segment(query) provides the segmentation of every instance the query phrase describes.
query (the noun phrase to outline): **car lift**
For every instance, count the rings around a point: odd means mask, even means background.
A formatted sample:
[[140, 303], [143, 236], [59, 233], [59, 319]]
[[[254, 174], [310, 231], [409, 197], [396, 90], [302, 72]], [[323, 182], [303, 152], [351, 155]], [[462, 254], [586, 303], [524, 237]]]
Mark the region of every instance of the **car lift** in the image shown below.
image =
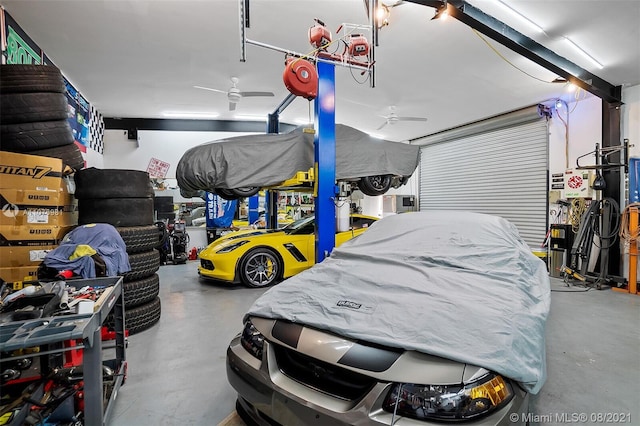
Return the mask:
[[[602, 99], [610, 107], [606, 112], [610, 114], [609, 122], [619, 118], [619, 108], [610, 109], [621, 105], [621, 86], [614, 86], [553, 52], [498, 20], [490, 16], [463, 0], [407, 0], [410, 2], [431, 7], [436, 9], [436, 17], [445, 12], [474, 29], [490, 37], [507, 47]], [[316, 117], [318, 128], [318, 133], [327, 132], [333, 136], [330, 142], [324, 136], [316, 137], [316, 142], [328, 144], [327, 149], [335, 148], [335, 122], [325, 121], [335, 118], [333, 107], [335, 96], [334, 89], [333, 64], [331, 74], [331, 90], [316, 99]], [[245, 30], [249, 27], [249, 0], [238, 0], [240, 15], [241, 53], [240, 58], [241, 62], [246, 62], [246, 45], [249, 44], [282, 51], [288, 54], [292, 52], [252, 40], [247, 39]], [[372, 63], [376, 62], [373, 47], [378, 45], [378, 27], [376, 23], [375, 12], [378, 6], [378, 0], [365, 0], [373, 36], [371, 53]], [[323, 230], [328, 224], [318, 224], [316, 238], [320, 241], [334, 239], [335, 217], [332, 228]], [[333, 199], [316, 201], [316, 215], [321, 208], [332, 210]], [[325, 113], [322, 108], [318, 108], [318, 103], [331, 100], [332, 110]], [[328, 173], [322, 173], [322, 170], [316, 170], [318, 184], [328, 177]], [[322, 261], [328, 245], [318, 253], [316, 261]], [[371, 84], [376, 87], [373, 66], [368, 70], [372, 75]], [[608, 133], [611, 123], [606, 123], [603, 132]], [[316, 146], [316, 167], [325, 165], [318, 163], [318, 151]], [[317, 57], [318, 65], [326, 60]], [[329, 182], [325, 182], [319, 185], [325, 187]], [[335, 189], [335, 174], [332, 184]], [[609, 142], [605, 137], [605, 144]], [[331, 233], [332, 237], [327, 236]]]
[[[317, 96], [315, 96], [314, 170], [315, 180], [314, 189], [316, 230], [315, 235], [316, 248], [315, 259], [317, 264], [329, 256], [335, 246], [336, 208], [335, 200], [343, 194], [335, 180], [336, 159], [335, 154], [335, 65], [345, 65], [369, 73], [371, 87], [375, 87], [374, 63], [375, 59], [374, 47], [378, 45], [378, 27], [376, 23], [376, 12], [379, 0], [365, 0], [372, 36], [372, 44], [368, 57], [370, 61], [367, 65], [354, 62], [339, 62], [334, 58], [316, 56], [314, 60], [318, 76]], [[289, 56], [303, 58], [308, 56], [246, 38], [246, 30], [249, 26], [249, 0], [239, 0], [241, 47], [241, 62], [246, 61], [246, 45], [250, 44], [282, 52]], [[272, 114], [268, 115], [267, 133], [278, 133], [279, 114], [296, 98], [289, 94]], [[277, 219], [277, 200], [275, 195], [268, 192], [266, 201], [268, 208], [267, 226], [275, 227]], [[290, 66], [293, 68], [295, 61], [287, 62], [285, 72]]]

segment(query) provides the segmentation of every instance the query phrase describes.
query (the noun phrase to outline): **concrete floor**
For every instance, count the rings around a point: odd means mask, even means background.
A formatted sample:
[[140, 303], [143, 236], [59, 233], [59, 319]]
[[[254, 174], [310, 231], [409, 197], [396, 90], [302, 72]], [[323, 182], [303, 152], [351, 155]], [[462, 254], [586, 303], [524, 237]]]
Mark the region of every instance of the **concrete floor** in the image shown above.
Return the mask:
[[[184, 265], [167, 265], [160, 268], [160, 292], [162, 311], [160, 322], [148, 330], [130, 337], [127, 356], [129, 366], [127, 383], [120, 390], [110, 426], [167, 425], [197, 425], [240, 424], [233, 415], [236, 395], [226, 380], [225, 355], [227, 344], [241, 328], [244, 313], [263, 290], [200, 281], [197, 275], [197, 262], [191, 261]], [[603, 290], [580, 291], [580, 287], [567, 288], [561, 280], [552, 279], [552, 306], [547, 328], [547, 347], [548, 379], [540, 393], [533, 397], [531, 409], [541, 424], [570, 423], [573, 414], [586, 413], [588, 418], [604, 413], [622, 413], [627, 424], [640, 424], [640, 369], [638, 362], [640, 351], [640, 297]], [[587, 421], [580, 424], [593, 424], [606, 422]]]

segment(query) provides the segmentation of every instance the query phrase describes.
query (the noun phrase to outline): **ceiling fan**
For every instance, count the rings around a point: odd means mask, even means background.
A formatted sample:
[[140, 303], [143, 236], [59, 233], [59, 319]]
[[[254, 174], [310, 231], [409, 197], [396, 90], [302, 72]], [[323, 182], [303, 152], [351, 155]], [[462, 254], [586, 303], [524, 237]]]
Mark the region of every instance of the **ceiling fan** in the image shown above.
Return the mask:
[[397, 115], [395, 106], [390, 106], [388, 115], [382, 117], [386, 119], [385, 123], [384, 123], [379, 127], [375, 130], [379, 130], [386, 126], [387, 124], [392, 125], [400, 121], [419, 121], [423, 122], [429, 120], [425, 117], [400, 116]]
[[256, 91], [240, 91], [237, 87], [239, 80], [237, 77], [231, 77], [232, 87], [227, 91], [207, 87], [199, 86], [193, 86], [194, 88], [227, 94], [229, 102], [229, 111], [234, 111], [236, 108], [236, 104], [244, 97], [256, 97], [263, 96], [270, 97], [274, 96], [274, 92]]

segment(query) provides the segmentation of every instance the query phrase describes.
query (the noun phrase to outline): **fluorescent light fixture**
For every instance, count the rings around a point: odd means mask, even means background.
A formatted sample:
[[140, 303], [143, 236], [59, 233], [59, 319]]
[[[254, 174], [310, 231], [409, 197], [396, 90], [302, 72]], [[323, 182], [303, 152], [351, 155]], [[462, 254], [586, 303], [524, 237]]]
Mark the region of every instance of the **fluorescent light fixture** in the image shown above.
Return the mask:
[[604, 69], [604, 65], [602, 64], [580, 47], [577, 44], [567, 37], [564, 37], [564, 38], [570, 46], [571, 46], [579, 53], [585, 58], [589, 60], [592, 64], [596, 66], [600, 69]]
[[234, 114], [234, 119], [242, 120], [259, 121], [266, 121], [268, 116], [264, 115], [246, 115], [236, 114], [235, 116]]
[[377, 139], [384, 139], [384, 136], [380, 134], [374, 133], [369, 133], [369, 137], [370, 136]]
[[170, 111], [161, 113], [163, 116], [169, 118], [175, 118], [196, 119], [204, 119], [217, 118], [220, 114], [216, 112], [175, 112]]
[[519, 12], [514, 9], [503, 1], [499, 0], [496, 0], [495, 3], [500, 6], [505, 10], [509, 12], [513, 15], [517, 17], [531, 28], [541, 33], [544, 32], [543, 28], [538, 25], [528, 18]]

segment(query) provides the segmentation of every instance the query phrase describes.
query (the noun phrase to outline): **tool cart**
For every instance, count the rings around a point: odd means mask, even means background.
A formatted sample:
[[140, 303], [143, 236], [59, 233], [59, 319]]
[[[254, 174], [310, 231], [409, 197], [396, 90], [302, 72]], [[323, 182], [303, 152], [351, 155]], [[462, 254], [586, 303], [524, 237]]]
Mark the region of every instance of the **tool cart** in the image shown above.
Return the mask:
[[[107, 277], [103, 278], [70, 280], [66, 284], [70, 288], [79, 290], [85, 288], [100, 289], [100, 296], [94, 302], [90, 312], [43, 317], [18, 321], [11, 321], [0, 324], [0, 352], [4, 364], [16, 359], [34, 358], [39, 366], [39, 374], [35, 376], [33, 383], [41, 382], [40, 389], [27, 400], [39, 399], [47, 392], [45, 379], [62, 370], [70, 374], [82, 375], [74, 380], [82, 380], [83, 384], [77, 387], [82, 401], [82, 417], [76, 424], [95, 425], [104, 425], [108, 423], [119, 388], [124, 383], [126, 372], [124, 301], [122, 286], [122, 277]], [[23, 410], [13, 406], [13, 418], [4, 424], [24, 424], [24, 418], [31, 404], [24, 404]], [[76, 361], [74, 367], [63, 369], [64, 365], [59, 361], [71, 353], [78, 354], [81, 348], [82, 362]], [[116, 344], [103, 345], [103, 336], [106, 322], [110, 328]], [[112, 380], [107, 388], [103, 385], [103, 375], [105, 370], [110, 371]], [[8, 380], [3, 386], [3, 394], [8, 393], [11, 386], [17, 386]], [[15, 380], [20, 387], [20, 381], [24, 384], [28, 379]], [[67, 383], [73, 382], [67, 376]], [[72, 404], [75, 398], [70, 398]]]

